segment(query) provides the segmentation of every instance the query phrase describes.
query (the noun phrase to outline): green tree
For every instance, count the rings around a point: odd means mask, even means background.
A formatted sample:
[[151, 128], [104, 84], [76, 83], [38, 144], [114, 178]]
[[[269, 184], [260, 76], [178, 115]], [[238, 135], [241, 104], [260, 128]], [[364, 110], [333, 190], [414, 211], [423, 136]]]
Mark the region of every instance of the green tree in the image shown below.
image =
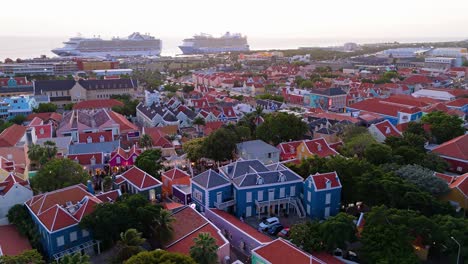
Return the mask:
[[153, 141], [150, 135], [149, 134], [145, 134], [141, 136], [139, 140], [139, 146], [146, 149], [147, 148], [151, 148], [153, 144]]
[[160, 171], [163, 167], [161, 163], [162, 159], [162, 153], [160, 149], [150, 149], [152, 150], [147, 150], [137, 157], [135, 163], [136, 166], [149, 174], [159, 179], [160, 177]]
[[22, 115], [17, 115], [15, 116], [9, 120], [11, 122], [15, 124], [22, 125], [26, 120], [26, 116]]
[[383, 144], [377, 143], [371, 143], [364, 151], [364, 157], [370, 162], [377, 165], [391, 162], [392, 160], [392, 149], [388, 146]]
[[237, 141], [237, 137], [234, 131], [224, 128], [220, 128], [214, 132], [209, 135], [203, 142], [203, 152], [205, 157], [212, 159], [216, 161], [223, 161], [227, 160], [232, 159], [235, 148]]
[[28, 151], [28, 157], [30, 160], [32, 164], [31, 163], [31, 167], [38, 167], [40, 164], [40, 160], [42, 159], [43, 155], [43, 149], [40, 145], [36, 144], [32, 144], [34, 145], [29, 146]]
[[154, 218], [152, 222], [151, 229], [153, 233], [153, 237], [155, 237], [157, 244], [161, 245], [167, 242], [172, 238], [174, 230], [173, 228], [173, 224], [175, 220], [175, 219], [169, 211], [165, 210], [161, 210], [158, 216]]
[[215, 239], [208, 233], [199, 233], [198, 237], [194, 237], [194, 245], [190, 249], [190, 255], [197, 263], [202, 264], [212, 264], [217, 263], [217, 247]]
[[31, 216], [28, 211], [28, 209], [24, 206], [26, 205], [18, 204], [10, 208], [7, 215], [8, 221], [13, 224], [14, 224], [20, 234], [27, 237], [31, 244], [33, 248], [42, 249], [42, 246], [40, 240], [40, 236], [37, 227], [33, 221]]
[[64, 110], [69, 111], [73, 109], [74, 103], [69, 103], [65, 105], [64, 106]]
[[[366, 133], [362, 133], [354, 136], [347, 141], [344, 142], [344, 145], [342, 149], [341, 149], [343, 154], [349, 157], [359, 157], [361, 158], [365, 156], [365, 153], [367, 149], [373, 145], [377, 144], [377, 143], [373, 137], [367, 132]], [[373, 152], [373, 146], [370, 151]], [[381, 148], [380, 146], [377, 147]]]
[[28, 250], [23, 252], [19, 255], [15, 256], [0, 256], [0, 263], [5, 264], [22, 264], [26, 263], [31, 264], [44, 264], [46, 263], [43, 258], [42, 256], [37, 250], [33, 249], [34, 250]]
[[78, 252], [78, 253], [73, 254], [64, 256], [60, 261], [61, 264], [91, 264], [90, 259], [90, 257], [86, 254], [82, 254]]
[[36, 107], [33, 111], [36, 113], [52, 112], [56, 112], [57, 110], [57, 106], [55, 104], [51, 103], [40, 103], [37, 108]]
[[423, 190], [428, 192], [434, 195], [439, 195], [445, 193], [449, 191], [448, 184], [443, 180], [434, 175], [434, 171], [432, 171], [419, 165], [406, 165], [397, 170], [396, 174], [403, 178], [408, 180]]
[[258, 95], [254, 98], [259, 99], [265, 99], [272, 100], [280, 102], [284, 102], [284, 97], [279, 95], [267, 94], [260, 94], [262, 95]]
[[202, 158], [205, 155], [203, 151], [204, 140], [206, 139], [202, 138], [195, 138], [183, 144], [183, 149], [186, 154], [188, 159], [195, 162]]
[[122, 262], [128, 259], [132, 256], [135, 255], [144, 250], [142, 246], [145, 241], [145, 239], [141, 237], [141, 233], [132, 228], [120, 233], [120, 239], [117, 246], [118, 246], [117, 261]]
[[454, 115], [450, 115], [440, 111], [436, 111], [427, 114], [421, 119], [422, 123], [429, 124], [431, 133], [434, 138], [435, 138], [436, 142], [440, 144], [447, 141], [464, 134], [465, 130], [462, 126], [463, 120], [458, 117]]
[[112, 177], [110, 176], [105, 176], [101, 182], [101, 190], [104, 192], [111, 190], [112, 186]]
[[308, 252], [316, 251], [321, 251], [325, 250], [320, 231], [320, 223], [317, 221], [306, 221], [306, 222], [294, 225], [291, 228], [289, 237], [292, 243], [303, 249]]
[[282, 142], [286, 141], [295, 140], [301, 139], [305, 134], [308, 130], [307, 125], [298, 117], [294, 115], [285, 113], [276, 113], [265, 116], [265, 122], [258, 126], [256, 130], [256, 137], [272, 144], [277, 145]]
[[311, 80], [305, 80], [303, 81], [298, 85], [302, 88], [313, 88], [314, 84]]
[[345, 249], [348, 243], [354, 242], [356, 239], [356, 232], [357, 234], [356, 225], [354, 222], [355, 218], [352, 216], [344, 213], [340, 213], [335, 216], [329, 218], [325, 221], [320, 224], [320, 233], [326, 248], [328, 251], [332, 251], [337, 248]]
[[158, 249], [157, 249], [153, 251], [144, 251], [137, 254], [133, 256], [124, 263], [127, 264], [151, 264], [155, 263], [168, 264], [197, 264], [191, 257], [181, 254], [177, 253], [173, 253]]
[[123, 94], [121, 95], [113, 95], [112, 94], [111, 99], [115, 99], [122, 102], [124, 106], [116, 106], [111, 109], [116, 112], [125, 116], [136, 116], [136, 108], [139, 103], [140, 103], [139, 100], [133, 99], [132, 98], [130, 94]]
[[41, 192], [47, 192], [52, 191], [73, 185], [80, 183], [85, 183], [89, 176], [83, 169], [81, 165], [69, 159], [63, 158], [65, 159], [53, 159], [48, 162], [40, 169], [35, 177], [31, 179], [31, 184], [34, 189]]

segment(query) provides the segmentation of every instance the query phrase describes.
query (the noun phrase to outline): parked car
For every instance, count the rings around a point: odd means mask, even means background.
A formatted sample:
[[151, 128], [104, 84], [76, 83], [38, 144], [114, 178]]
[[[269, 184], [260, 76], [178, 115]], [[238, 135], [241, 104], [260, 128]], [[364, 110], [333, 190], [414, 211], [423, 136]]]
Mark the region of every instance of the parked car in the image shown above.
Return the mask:
[[261, 229], [263, 231], [267, 229], [273, 225], [279, 223], [279, 219], [276, 217], [271, 217], [266, 219], [259, 224], [259, 229]]
[[277, 224], [275, 224], [268, 229], [268, 234], [273, 235], [271, 236], [275, 236], [285, 227], [279, 223]]
[[280, 237], [286, 238], [289, 237], [289, 231], [290, 231], [289, 227], [285, 227], [287, 228], [283, 228], [277, 235]]

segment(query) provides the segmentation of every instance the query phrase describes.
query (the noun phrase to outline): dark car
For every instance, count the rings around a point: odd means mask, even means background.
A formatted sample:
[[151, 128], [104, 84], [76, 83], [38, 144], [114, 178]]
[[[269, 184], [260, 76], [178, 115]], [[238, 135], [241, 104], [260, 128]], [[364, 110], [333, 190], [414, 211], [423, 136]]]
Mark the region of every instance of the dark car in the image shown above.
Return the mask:
[[272, 226], [268, 229], [268, 234], [273, 235], [271, 236], [276, 236], [284, 227], [280, 224], [276, 224]]

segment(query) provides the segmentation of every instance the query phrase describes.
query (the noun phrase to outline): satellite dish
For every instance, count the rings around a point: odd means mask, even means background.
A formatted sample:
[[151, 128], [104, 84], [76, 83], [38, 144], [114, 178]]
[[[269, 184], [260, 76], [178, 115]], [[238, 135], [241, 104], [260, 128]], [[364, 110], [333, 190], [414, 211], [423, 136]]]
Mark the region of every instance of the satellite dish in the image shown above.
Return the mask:
[[196, 204], [192, 203], [189, 205], [192, 209], [196, 209]]

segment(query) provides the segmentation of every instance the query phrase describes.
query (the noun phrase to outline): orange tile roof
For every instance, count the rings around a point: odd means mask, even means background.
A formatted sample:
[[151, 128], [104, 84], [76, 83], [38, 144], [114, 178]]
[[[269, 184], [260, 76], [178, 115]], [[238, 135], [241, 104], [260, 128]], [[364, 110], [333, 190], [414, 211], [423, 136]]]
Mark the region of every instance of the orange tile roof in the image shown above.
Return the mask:
[[15, 256], [20, 255], [24, 251], [33, 249], [32, 248], [27, 237], [21, 235], [18, 231], [14, 225], [4, 225], [0, 227], [0, 248], [3, 254], [9, 256]]
[[18, 142], [24, 135], [27, 129], [27, 127], [15, 124], [13, 124], [13, 125], [5, 129], [0, 135], [0, 147], [10, 147], [15, 146]]
[[108, 142], [113, 141], [112, 132], [113, 131], [101, 131], [103, 132], [84, 133], [80, 133], [79, 136], [79, 143], [87, 143], [88, 136], [89, 137], [90, 137], [92, 141], [91, 142], [93, 143], [100, 142], [100, 137], [103, 136], [104, 140], [104, 142]]
[[455, 181], [448, 186], [451, 188], [456, 188], [460, 190], [464, 195], [466, 197], [468, 197], [468, 173], [466, 173], [462, 175], [458, 177], [457, 177]]
[[113, 120], [119, 124], [121, 133], [131, 131], [137, 131], [138, 129], [138, 127], [132, 123], [126, 118], [120, 114], [113, 111], [109, 111], [108, 113]]
[[181, 170], [177, 168], [173, 168], [173, 169], [163, 172], [162, 174], [170, 179], [174, 180], [175, 179], [186, 178], [186, 177], [190, 178], [190, 175], [186, 173], [187, 172]]
[[280, 238], [268, 244], [257, 248], [251, 252], [254, 252], [270, 263], [273, 264], [301, 264], [322, 263], [310, 254], [304, 252], [290, 243]]
[[316, 138], [318, 139], [308, 140], [304, 141], [305, 144], [310, 153], [314, 154], [320, 157], [326, 157], [330, 156], [339, 155], [338, 154], [334, 149], [330, 148], [327, 142], [324, 138]]
[[463, 135], [448, 141], [434, 148], [432, 151], [438, 154], [467, 161], [468, 159], [468, 134], [464, 134], [466, 135]]
[[80, 109], [92, 109], [107, 108], [111, 108], [115, 106], [124, 106], [124, 103], [115, 99], [99, 99], [95, 100], [91, 100], [83, 101], [77, 103], [73, 105], [73, 110]]
[[337, 175], [336, 172], [330, 172], [328, 173], [316, 173], [315, 175], [311, 175], [311, 177], [317, 190], [321, 190], [326, 188], [326, 182], [330, 180], [331, 188], [333, 188], [341, 186], [341, 184]]
[[162, 183], [154, 177], [135, 166], [133, 166], [133, 167], [126, 171], [120, 175], [116, 176], [119, 178], [124, 178], [125, 180], [133, 185], [139, 189], [142, 190], [160, 185], [162, 185]]
[[28, 121], [30, 121], [37, 117], [43, 120], [44, 121], [46, 121], [50, 119], [57, 121], [61, 121], [62, 119], [62, 115], [58, 113], [54, 112], [45, 112], [43, 113], [33, 113], [28, 115], [26, 119]]
[[388, 120], [385, 120], [381, 122], [375, 124], [375, 126], [385, 137], [392, 136], [397, 137], [401, 137], [401, 132], [396, 129], [396, 127], [391, 124]]

